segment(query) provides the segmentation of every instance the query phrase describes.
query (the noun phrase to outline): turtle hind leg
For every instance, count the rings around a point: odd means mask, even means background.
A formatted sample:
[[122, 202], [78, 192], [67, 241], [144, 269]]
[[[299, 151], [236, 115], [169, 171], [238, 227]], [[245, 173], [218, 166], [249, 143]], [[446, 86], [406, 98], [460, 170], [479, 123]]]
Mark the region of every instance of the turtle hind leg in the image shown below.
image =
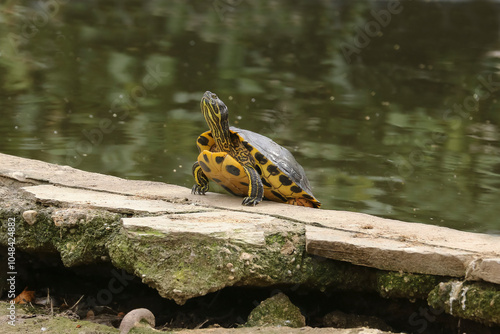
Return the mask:
[[192, 171], [195, 181], [195, 183], [192, 188], [192, 194], [196, 194], [203, 195], [209, 190], [209, 180], [208, 178], [203, 171], [198, 161], [193, 164]]
[[248, 197], [245, 197], [242, 204], [248, 206], [254, 206], [261, 202], [263, 198], [264, 189], [260, 175], [254, 167], [243, 166], [244, 170], [247, 175], [249, 180], [249, 184]]

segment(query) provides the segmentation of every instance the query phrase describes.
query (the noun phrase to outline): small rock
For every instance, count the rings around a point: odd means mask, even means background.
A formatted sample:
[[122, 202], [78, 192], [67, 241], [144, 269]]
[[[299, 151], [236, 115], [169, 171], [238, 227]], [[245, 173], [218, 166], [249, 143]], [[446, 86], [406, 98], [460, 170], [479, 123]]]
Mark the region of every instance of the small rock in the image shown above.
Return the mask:
[[290, 255], [294, 253], [295, 251], [295, 247], [293, 243], [289, 240], [287, 240], [283, 246], [281, 250], [281, 254], [286, 255]]
[[28, 211], [24, 211], [22, 215], [23, 215], [24, 220], [30, 225], [33, 225], [36, 221], [37, 211], [33, 210], [26, 210]]
[[301, 313], [299, 308], [293, 304], [287, 296], [283, 293], [279, 293], [263, 301], [251, 312], [245, 325], [247, 327], [276, 326], [284, 326], [296, 328], [303, 327], [306, 325], [305, 318]]
[[243, 252], [240, 256], [240, 260], [244, 261], [248, 261], [253, 259], [253, 255], [249, 254], [250, 253]]
[[51, 217], [54, 222], [55, 226], [73, 226], [85, 223], [86, 214], [88, 210], [87, 211], [83, 209], [67, 208], [69, 209], [65, 209], [59, 210], [53, 213]]

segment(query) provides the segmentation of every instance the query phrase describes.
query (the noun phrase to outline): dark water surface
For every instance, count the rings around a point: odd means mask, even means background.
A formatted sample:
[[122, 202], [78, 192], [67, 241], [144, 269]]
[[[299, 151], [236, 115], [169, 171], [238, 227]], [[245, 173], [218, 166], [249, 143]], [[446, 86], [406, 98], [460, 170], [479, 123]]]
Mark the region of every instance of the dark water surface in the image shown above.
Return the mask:
[[482, 1], [461, 2], [303, 1], [69, 1], [7, 1], [0, 5], [0, 152], [127, 178], [159, 181], [192, 187], [191, 167], [197, 156], [196, 137], [208, 129], [199, 110], [199, 100], [206, 89], [218, 94], [228, 105], [232, 125], [259, 132], [288, 148], [305, 168], [315, 194], [326, 209], [346, 210], [473, 231], [500, 233], [500, 117], [498, 100], [500, 89], [500, 5]]

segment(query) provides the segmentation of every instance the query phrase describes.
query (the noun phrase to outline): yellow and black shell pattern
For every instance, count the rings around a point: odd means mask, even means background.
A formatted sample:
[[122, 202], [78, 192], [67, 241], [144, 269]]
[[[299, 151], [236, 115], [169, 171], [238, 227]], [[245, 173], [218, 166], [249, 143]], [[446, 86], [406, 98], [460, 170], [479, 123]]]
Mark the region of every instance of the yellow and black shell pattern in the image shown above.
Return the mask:
[[[290, 152], [267, 137], [248, 130], [230, 127], [231, 140], [234, 147], [241, 147], [240, 143], [249, 151], [254, 160], [256, 170], [260, 173], [264, 189], [264, 197], [269, 200], [303, 206], [319, 208], [321, 204], [313, 195], [303, 167], [298, 163]], [[199, 135], [197, 143], [200, 153], [198, 157], [198, 161], [206, 176], [211, 180], [218, 184], [228, 192], [234, 195], [243, 197], [248, 195], [248, 178], [243, 168], [236, 158], [227, 153], [218, 150], [210, 130]]]

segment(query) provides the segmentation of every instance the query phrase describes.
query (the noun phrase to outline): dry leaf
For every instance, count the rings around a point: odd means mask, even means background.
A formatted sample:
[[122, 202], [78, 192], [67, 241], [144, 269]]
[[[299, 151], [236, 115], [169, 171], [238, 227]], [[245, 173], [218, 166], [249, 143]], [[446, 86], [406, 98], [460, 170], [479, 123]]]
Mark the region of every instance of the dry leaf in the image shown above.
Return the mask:
[[18, 304], [26, 304], [31, 302], [34, 301], [35, 297], [35, 291], [27, 291], [27, 286], [14, 300], [15, 303]]

